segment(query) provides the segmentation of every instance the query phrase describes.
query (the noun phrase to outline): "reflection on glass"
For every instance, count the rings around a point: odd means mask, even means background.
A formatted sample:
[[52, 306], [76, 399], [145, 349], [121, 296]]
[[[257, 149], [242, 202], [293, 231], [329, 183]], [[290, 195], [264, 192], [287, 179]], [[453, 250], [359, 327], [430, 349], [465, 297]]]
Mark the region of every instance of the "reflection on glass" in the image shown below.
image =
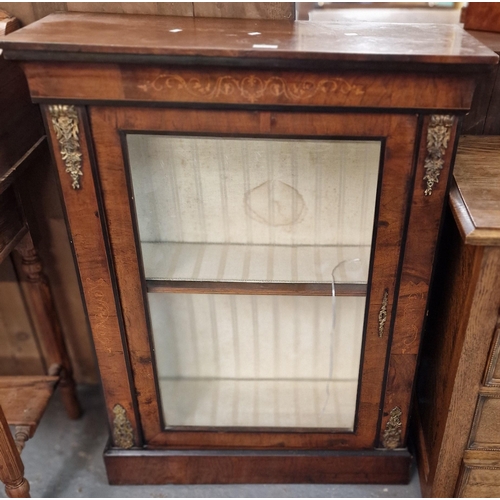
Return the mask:
[[[380, 153], [379, 142], [353, 141], [186, 137], [147, 135], [127, 135], [129, 156], [146, 279], [152, 292], [155, 282], [213, 283], [222, 293], [148, 293], [164, 419], [167, 426], [294, 427], [352, 429], [354, 423], [365, 305], [364, 294], [337, 293], [346, 284], [367, 284]], [[233, 295], [231, 283], [322, 283], [331, 288], [331, 296], [269, 295]]]

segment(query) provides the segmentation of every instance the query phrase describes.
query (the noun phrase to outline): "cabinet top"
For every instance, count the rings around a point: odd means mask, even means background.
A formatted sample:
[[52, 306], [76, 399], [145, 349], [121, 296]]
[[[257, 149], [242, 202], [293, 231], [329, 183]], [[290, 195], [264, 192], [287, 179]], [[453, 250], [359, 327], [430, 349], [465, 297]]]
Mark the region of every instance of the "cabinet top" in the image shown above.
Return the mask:
[[364, 63], [368, 62], [476, 65], [497, 63], [498, 56], [457, 25], [366, 23], [342, 23], [299, 21], [285, 21], [118, 15], [112, 14], [54, 13], [8, 36], [0, 44], [4, 48], [6, 58], [30, 60], [46, 60], [130, 62], [174, 61], [187, 64], [203, 63], [205, 58], [218, 58], [217, 64], [241, 66], [252, 64], [274, 64], [278, 61], [296, 67], [299, 63], [314, 64], [320, 61], [344, 63]]
[[467, 244], [500, 246], [500, 136], [465, 136], [460, 139], [455, 163], [454, 178], [455, 182], [451, 191], [450, 200], [453, 213], [459, 229]]

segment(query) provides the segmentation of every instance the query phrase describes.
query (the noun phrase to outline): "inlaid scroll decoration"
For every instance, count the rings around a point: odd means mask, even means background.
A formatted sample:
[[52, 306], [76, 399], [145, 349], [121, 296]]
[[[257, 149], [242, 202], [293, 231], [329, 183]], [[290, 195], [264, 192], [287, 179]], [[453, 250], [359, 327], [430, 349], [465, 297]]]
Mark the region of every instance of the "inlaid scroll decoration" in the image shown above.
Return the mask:
[[360, 95], [365, 93], [364, 86], [353, 84], [342, 78], [328, 78], [317, 81], [307, 79], [299, 82], [289, 82], [280, 77], [274, 76], [266, 79], [255, 75], [249, 75], [242, 78], [227, 75], [216, 77], [208, 75], [200, 78], [196, 77], [186, 79], [180, 75], [172, 74], [161, 74], [154, 79], [138, 86], [143, 91], [153, 90], [159, 92], [168, 90], [185, 92], [190, 95], [198, 98], [213, 99], [223, 96], [234, 96], [242, 98], [252, 103], [257, 102], [267, 97], [283, 97], [291, 101], [299, 101], [311, 98], [318, 94], [338, 93], [346, 95], [351, 94]]
[[383, 446], [388, 449], [393, 449], [397, 448], [400, 444], [401, 440], [402, 428], [401, 415], [402, 417], [402, 410], [397, 406], [391, 410], [390, 414], [389, 419], [386, 424], [385, 430], [383, 436]]
[[115, 417], [113, 421], [113, 439], [116, 446], [123, 449], [128, 449], [132, 448], [134, 444], [133, 435], [133, 431], [132, 426], [126, 415], [126, 410], [120, 404], [116, 404], [113, 409]]
[[438, 183], [441, 171], [444, 165], [444, 158], [445, 154], [451, 134], [451, 130], [454, 121], [454, 117], [450, 115], [431, 115], [427, 133], [427, 154], [424, 165], [426, 173], [423, 179], [427, 184], [424, 194], [429, 197], [432, 193], [434, 184]]
[[73, 189], [81, 189], [80, 178], [83, 174], [81, 169], [82, 165], [82, 156], [79, 139], [79, 125], [78, 114], [75, 106], [69, 105], [51, 105], [49, 108], [56, 137], [59, 143], [61, 156], [66, 166], [66, 171], [71, 177]]
[[383, 337], [385, 325], [387, 320], [388, 293], [388, 289], [385, 289], [381, 306], [378, 317], [379, 324], [378, 325], [378, 335], [380, 338]]

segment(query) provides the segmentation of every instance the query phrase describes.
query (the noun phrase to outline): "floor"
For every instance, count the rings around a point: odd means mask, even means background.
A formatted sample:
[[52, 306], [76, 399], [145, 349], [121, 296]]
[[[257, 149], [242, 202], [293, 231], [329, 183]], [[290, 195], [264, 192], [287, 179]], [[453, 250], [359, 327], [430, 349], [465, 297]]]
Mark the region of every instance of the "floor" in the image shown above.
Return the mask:
[[[66, 417], [58, 394], [55, 395], [34, 438], [28, 442], [23, 453], [26, 477], [30, 481], [32, 497], [134, 497], [151, 498], [174, 497], [251, 497], [332, 497], [413, 498], [421, 496], [417, 472], [413, 470], [412, 479], [409, 485], [302, 485], [295, 484], [285, 485], [206, 485], [176, 486], [172, 485], [158, 486], [108, 486], [102, 456], [108, 433], [102, 398], [99, 388], [91, 385], [80, 388], [80, 396], [84, 409], [84, 415], [79, 421], [69, 421]], [[1, 488], [0, 497], [5, 495]]]

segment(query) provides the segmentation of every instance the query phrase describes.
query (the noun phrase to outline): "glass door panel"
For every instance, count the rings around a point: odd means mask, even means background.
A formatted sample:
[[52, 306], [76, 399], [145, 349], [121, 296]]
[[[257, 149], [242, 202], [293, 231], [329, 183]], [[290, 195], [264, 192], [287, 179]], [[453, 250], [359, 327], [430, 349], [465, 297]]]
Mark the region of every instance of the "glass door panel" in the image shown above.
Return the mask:
[[132, 182], [147, 288], [165, 426], [324, 428], [352, 431], [354, 425], [373, 226], [381, 148], [379, 141], [240, 138], [226, 138], [131, 134], [127, 138]]
[[[364, 309], [364, 297], [339, 297], [336, 301], [335, 329], [332, 328], [332, 297], [250, 295], [149, 294], [153, 331], [163, 333], [154, 337], [166, 423], [170, 425], [298, 427], [313, 427], [352, 428], [355, 409]], [[339, 332], [352, 332], [344, 336]]]

